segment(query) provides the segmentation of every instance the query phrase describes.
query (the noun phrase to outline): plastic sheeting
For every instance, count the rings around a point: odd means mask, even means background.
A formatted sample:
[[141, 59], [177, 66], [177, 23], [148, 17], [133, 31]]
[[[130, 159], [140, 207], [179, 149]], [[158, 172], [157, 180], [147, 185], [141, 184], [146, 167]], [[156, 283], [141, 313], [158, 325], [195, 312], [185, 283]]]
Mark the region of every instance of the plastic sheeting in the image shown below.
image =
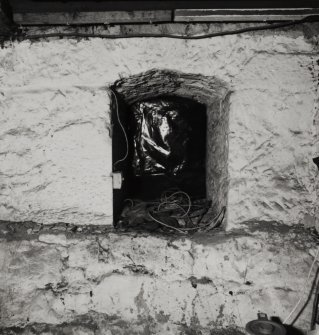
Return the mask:
[[196, 178], [196, 175], [205, 173], [206, 130], [206, 115], [204, 106], [191, 100], [182, 98], [172, 97], [164, 97], [145, 101], [138, 102], [132, 105], [133, 117], [134, 151], [132, 164], [135, 176], [155, 175], [162, 174], [169, 176], [179, 176], [183, 174], [187, 174], [188, 178]]

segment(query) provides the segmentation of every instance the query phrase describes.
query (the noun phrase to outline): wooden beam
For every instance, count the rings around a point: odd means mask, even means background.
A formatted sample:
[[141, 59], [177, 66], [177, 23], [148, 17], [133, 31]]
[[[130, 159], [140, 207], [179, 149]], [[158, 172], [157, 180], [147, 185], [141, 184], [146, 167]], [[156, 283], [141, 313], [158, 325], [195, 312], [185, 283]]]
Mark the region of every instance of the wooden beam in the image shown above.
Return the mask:
[[179, 22], [240, 22], [282, 21], [299, 20], [311, 15], [319, 15], [319, 9], [226, 9], [222, 10], [216, 9], [175, 9], [174, 22]]
[[169, 10], [160, 10], [156, 11], [116, 11], [94, 12], [55, 12], [33, 13], [13, 13], [13, 19], [16, 24], [27, 25], [65, 25], [88, 24], [100, 24], [123, 23], [140, 23], [167, 22], [172, 21], [172, 12]]

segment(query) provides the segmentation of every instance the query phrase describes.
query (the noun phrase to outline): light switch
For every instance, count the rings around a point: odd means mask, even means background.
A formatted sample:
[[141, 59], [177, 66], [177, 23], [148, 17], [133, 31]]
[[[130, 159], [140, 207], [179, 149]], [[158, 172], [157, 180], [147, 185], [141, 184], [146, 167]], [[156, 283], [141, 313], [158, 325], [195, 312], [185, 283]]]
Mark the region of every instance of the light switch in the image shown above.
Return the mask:
[[122, 188], [122, 184], [123, 180], [122, 172], [116, 172], [112, 174], [113, 180], [113, 189], [120, 189]]

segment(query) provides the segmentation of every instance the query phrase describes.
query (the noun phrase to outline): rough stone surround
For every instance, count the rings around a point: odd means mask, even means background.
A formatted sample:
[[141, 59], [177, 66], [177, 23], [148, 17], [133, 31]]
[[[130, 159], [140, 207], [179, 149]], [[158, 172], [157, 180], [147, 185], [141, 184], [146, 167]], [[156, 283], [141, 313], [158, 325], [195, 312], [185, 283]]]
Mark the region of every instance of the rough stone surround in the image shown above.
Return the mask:
[[[109, 228], [98, 226], [85, 227], [70, 225], [59, 225], [43, 226], [30, 223], [4, 223], [0, 224], [0, 260], [1, 264], [0, 281], [0, 322], [2, 334], [63, 334], [95, 334], [212, 334], [221, 329], [227, 330], [229, 334], [242, 332], [246, 323], [255, 318], [258, 311], [266, 312], [270, 316], [286, 317], [296, 302], [311, 263], [317, 238], [301, 228], [293, 228], [274, 223], [269, 230], [269, 223], [243, 224], [241, 229], [228, 233], [220, 231], [209, 235], [197, 234], [188, 238], [178, 236], [150, 235], [128, 232], [115, 232]], [[309, 329], [311, 310], [310, 303], [295, 325], [303, 330]]]
[[226, 83], [213, 77], [176, 72], [165, 70], [155, 70], [153, 69], [142, 74], [119, 80], [111, 87], [127, 105], [132, 104], [137, 101], [164, 95], [171, 95], [189, 98], [205, 105], [207, 117], [206, 170], [206, 190], [207, 197], [212, 203], [211, 207], [212, 217], [216, 217], [223, 207], [227, 207], [227, 197], [229, 185], [228, 176], [228, 147], [229, 111], [229, 98], [230, 92]]

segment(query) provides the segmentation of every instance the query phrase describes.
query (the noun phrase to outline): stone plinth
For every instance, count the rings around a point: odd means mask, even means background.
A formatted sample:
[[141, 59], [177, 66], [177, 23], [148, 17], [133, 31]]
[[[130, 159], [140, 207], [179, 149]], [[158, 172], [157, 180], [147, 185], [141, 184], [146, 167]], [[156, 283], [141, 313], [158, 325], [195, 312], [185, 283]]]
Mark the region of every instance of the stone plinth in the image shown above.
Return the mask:
[[[0, 321], [2, 333], [17, 334], [19, 329], [26, 335], [33, 328], [35, 334], [61, 334], [63, 329], [69, 329], [67, 334], [208, 334], [222, 329], [237, 332], [244, 331], [245, 324], [255, 318], [259, 311], [284, 319], [293, 308], [305, 283], [315, 250], [315, 238], [307, 231], [278, 224], [256, 222], [252, 225], [244, 224], [245, 229], [235, 230], [230, 233], [219, 232], [209, 235], [197, 234], [188, 238], [176, 236], [151, 236], [139, 233], [120, 233], [99, 227], [79, 228], [80, 232], [76, 232], [76, 227], [63, 225], [42, 227], [29, 224], [1, 224], [0, 258], [2, 266], [0, 277], [0, 298], [1, 302]], [[308, 330], [310, 323], [312, 305], [308, 304], [295, 325], [303, 330]], [[314, 278], [316, 266], [310, 280]], [[310, 284], [305, 293], [310, 291]]]

